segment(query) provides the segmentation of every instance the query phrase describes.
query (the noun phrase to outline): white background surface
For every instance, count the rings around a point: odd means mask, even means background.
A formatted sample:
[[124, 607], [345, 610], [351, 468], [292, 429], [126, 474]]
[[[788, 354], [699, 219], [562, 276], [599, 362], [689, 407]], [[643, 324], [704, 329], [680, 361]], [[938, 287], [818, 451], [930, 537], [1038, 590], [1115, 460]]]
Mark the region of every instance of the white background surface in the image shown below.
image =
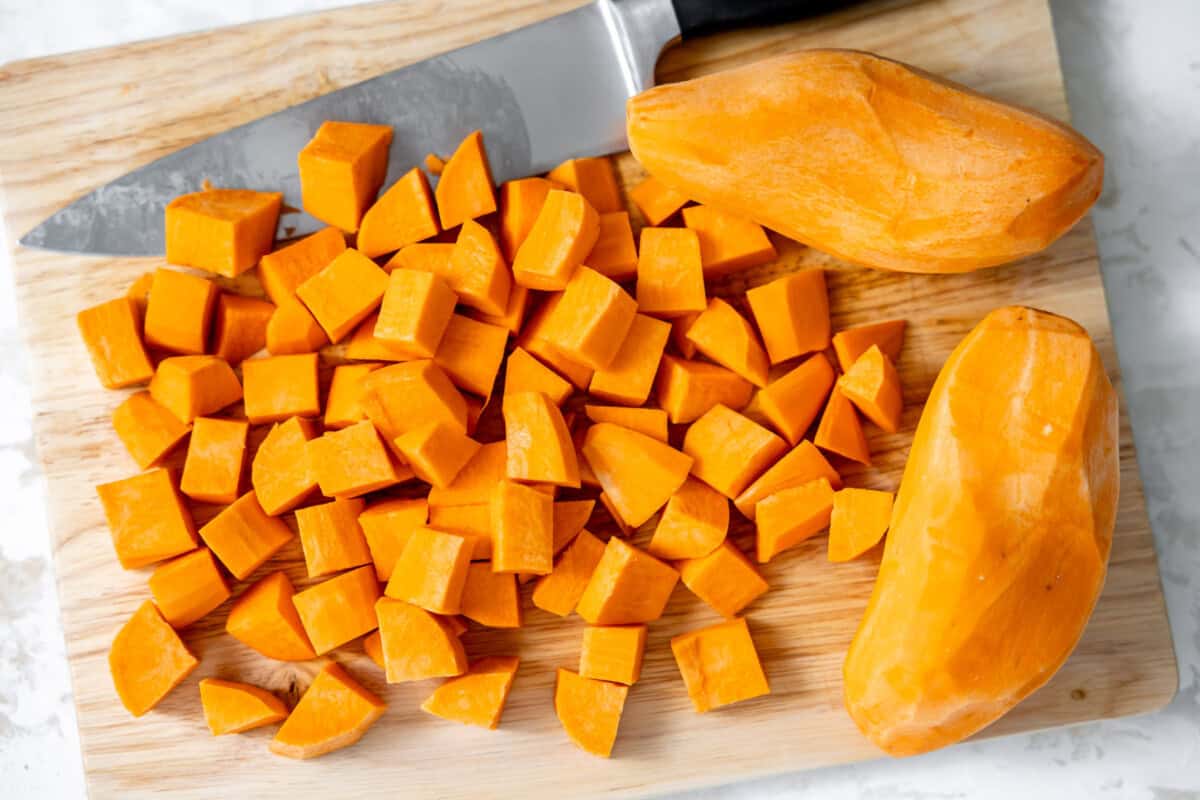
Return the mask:
[[[784, 776], [700, 793], [693, 797], [950, 798], [1148, 798], [1166, 800], [1200, 797], [1200, 460], [1200, 0], [1051, 0], [1075, 123], [1109, 157], [1106, 190], [1095, 211], [1105, 280], [1164, 580], [1180, 669], [1181, 690], [1174, 702], [1159, 714], [968, 745], [905, 761], [886, 761]], [[15, 313], [7, 243], [0, 256], [0, 797], [71, 798], [85, 794], [48, 546], [43, 489], [31, 438], [26, 361]], [[0, 62], [342, 5], [338, 0], [0, 0]]]

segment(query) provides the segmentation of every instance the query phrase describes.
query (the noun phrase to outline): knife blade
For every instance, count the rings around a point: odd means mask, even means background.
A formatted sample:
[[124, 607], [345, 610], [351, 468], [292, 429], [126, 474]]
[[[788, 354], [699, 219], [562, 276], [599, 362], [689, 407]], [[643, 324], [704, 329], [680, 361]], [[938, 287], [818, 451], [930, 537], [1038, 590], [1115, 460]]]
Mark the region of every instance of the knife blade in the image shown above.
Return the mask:
[[[283, 192], [285, 205], [301, 209], [297, 155], [323, 121], [333, 119], [392, 125], [394, 132], [385, 187], [420, 162], [427, 153], [448, 154], [467, 133], [481, 129], [496, 182], [544, 172], [568, 158], [612, 153], [625, 149], [624, 110], [626, 99], [653, 85], [655, 64], [662, 49], [675, 39], [736, 27], [795, 19], [847, 4], [845, 0], [596, 0], [591, 4], [314, 98], [195, 143], [137, 169], [89, 193], [52, 215], [18, 241], [25, 247], [114, 256], [150, 256], [164, 253], [164, 207], [174, 196], [199, 190], [205, 180], [213, 186]], [[302, 212], [281, 216], [280, 238], [313, 232], [325, 224]]]

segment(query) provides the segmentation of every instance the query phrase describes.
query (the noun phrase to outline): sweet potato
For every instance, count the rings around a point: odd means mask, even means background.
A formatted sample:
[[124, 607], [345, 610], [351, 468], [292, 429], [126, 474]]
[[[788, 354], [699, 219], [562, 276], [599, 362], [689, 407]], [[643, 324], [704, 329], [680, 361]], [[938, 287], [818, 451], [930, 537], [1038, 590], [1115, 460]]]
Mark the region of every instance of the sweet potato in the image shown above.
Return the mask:
[[293, 537], [292, 531], [281, 519], [267, 515], [257, 500], [256, 493], [252, 490], [227, 507], [200, 529], [199, 536], [230, 572], [239, 580], [245, 579]]
[[557, 669], [554, 699], [555, 712], [568, 737], [574, 744], [590, 754], [606, 758], [610, 757], [618, 731], [621, 716], [628, 691], [628, 686], [583, 677], [569, 670]]
[[718, 707], [768, 694], [770, 690], [745, 619], [738, 618], [674, 637], [671, 641], [671, 647], [688, 692], [696, 711], [703, 713]]
[[386, 177], [389, 149], [392, 139], [392, 127], [354, 122], [326, 121], [318, 129], [314, 136], [299, 153], [298, 160], [303, 209], [316, 218], [350, 233], [357, 231], [364, 213], [371, 204]]
[[374, 605], [380, 594], [373, 567], [365, 566], [342, 573], [295, 594], [292, 599], [305, 631], [316, 653], [320, 655], [378, 628]]
[[228, 277], [234, 277], [256, 265], [262, 255], [268, 252], [273, 244], [282, 204], [282, 194], [277, 192], [260, 192], [242, 189], [210, 189], [178, 196], [167, 204], [165, 211], [165, 248], [167, 263], [206, 270]]
[[282, 756], [298, 759], [313, 758], [351, 745], [358, 741], [387, 708], [384, 702], [360, 685], [337, 663], [329, 662], [321, 669], [270, 743], [271, 751]]
[[230, 595], [230, 590], [211, 553], [207, 548], [200, 548], [162, 564], [156, 568], [149, 580], [149, 587], [159, 610], [165, 620], [176, 629], [185, 627], [200, 619], [221, 605]]
[[283, 720], [289, 715], [288, 709], [281, 700], [266, 690], [248, 684], [206, 677], [198, 683], [205, 720], [214, 736], [242, 732]]
[[164, 469], [156, 469], [129, 478], [100, 485], [96, 487], [112, 537], [113, 546], [121, 566], [127, 569], [140, 568], [192, 550], [196, 545], [196, 533], [193, 519], [179, 495], [172, 473]]
[[497, 729], [519, 662], [516, 657], [493, 656], [479, 659], [471, 663], [466, 673], [449, 679], [436, 689], [420, 706], [423, 711], [446, 719], [489, 729]]
[[135, 717], [140, 717], [155, 706], [193, 671], [199, 663], [174, 630], [162, 617], [152, 601], [146, 600], [121, 628], [114, 638], [108, 656], [109, 668], [116, 691], [126, 709]]
[[110, 389], [121, 388], [147, 382], [153, 376], [154, 370], [142, 341], [142, 313], [133, 299], [122, 297], [92, 307], [77, 314], [76, 321], [98, 378], [103, 386]]
[[293, 601], [294, 589], [286, 574], [281, 571], [270, 574], [258, 581], [238, 597], [233, 604], [226, 619], [225, 629], [227, 633], [266, 657], [283, 661], [303, 661], [315, 658], [316, 654], [308, 638]]
[[584, 629], [580, 656], [579, 673], [581, 677], [628, 685], [634, 685], [640, 676], [647, 630], [645, 625], [626, 625], [622, 626], [589, 626]]

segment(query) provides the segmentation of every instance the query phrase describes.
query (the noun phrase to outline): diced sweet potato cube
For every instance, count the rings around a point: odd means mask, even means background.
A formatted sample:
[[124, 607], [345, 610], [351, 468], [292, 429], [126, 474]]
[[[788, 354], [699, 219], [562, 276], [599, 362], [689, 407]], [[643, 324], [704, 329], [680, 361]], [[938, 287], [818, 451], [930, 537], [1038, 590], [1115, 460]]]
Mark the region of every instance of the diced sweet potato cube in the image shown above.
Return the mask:
[[532, 289], [555, 291], [564, 289], [576, 271], [591, 251], [599, 236], [599, 217], [596, 210], [583, 195], [553, 188], [547, 195], [532, 228], [518, 249], [513, 260], [513, 278], [517, 284]]
[[645, 625], [627, 625], [623, 626], [589, 626], [584, 629], [578, 674], [582, 677], [628, 685], [635, 684], [640, 675], [647, 633]]
[[699, 241], [696, 232], [681, 228], [644, 228], [641, 233], [637, 270], [637, 300], [639, 309], [646, 313], [667, 317], [702, 312], [707, 308], [707, 304]]
[[324, 426], [326, 430], [340, 430], [365, 419], [365, 415], [359, 405], [362, 378], [382, 365], [377, 363], [340, 364], [334, 368], [325, 403]]
[[200, 537], [229, 571], [240, 580], [245, 579], [293, 537], [291, 530], [281, 519], [267, 515], [257, 500], [256, 493], [252, 490], [227, 507], [200, 529]]
[[541, 177], [529, 177], [505, 182], [500, 188], [500, 240], [505, 257], [511, 262], [532, 228], [549, 192], [558, 187], [556, 183]]
[[548, 297], [532, 316], [516, 342], [529, 353], [567, 379], [578, 389], [587, 389], [593, 374], [592, 368], [565, 355], [548, 337], [551, 332], [549, 325], [552, 316], [562, 299], [562, 293], [556, 293]]
[[555, 712], [568, 737], [574, 744], [590, 754], [606, 758], [610, 757], [617, 734], [621, 716], [628, 689], [625, 685], [585, 678], [566, 669], [558, 669], [555, 690]]
[[374, 371], [361, 380], [360, 406], [386, 442], [391, 443], [409, 431], [435, 421], [444, 421], [466, 431], [466, 403], [444, 371], [429, 359], [391, 365]]
[[177, 629], [185, 627], [203, 617], [223, 603], [230, 595], [230, 590], [210, 551], [205, 548], [200, 548], [159, 565], [149, 579], [149, 587], [160, 612], [169, 624]]
[[463, 224], [447, 264], [447, 280], [459, 298], [459, 302], [487, 314], [500, 315], [506, 311], [512, 283], [512, 275], [491, 233], [481, 225], [470, 219]]
[[516, 347], [509, 356], [506, 363], [504, 398], [520, 392], [539, 392], [545, 394], [555, 405], [560, 406], [569, 398], [573, 391], [573, 386], [550, 368], [540, 362], [521, 347]]
[[435, 421], [410, 431], [396, 439], [395, 445], [418, 478], [435, 486], [448, 487], [466, 464], [476, 455], [481, 445], [469, 437], [458, 427], [442, 421]]
[[386, 176], [389, 150], [393, 136], [391, 126], [339, 121], [324, 121], [314, 136], [299, 153], [298, 161], [303, 205], [305, 211], [320, 220], [348, 232], [357, 232], [364, 213], [373, 201]]
[[878, 346], [885, 355], [894, 363], [898, 361], [902, 348], [906, 327], [906, 320], [892, 320], [844, 329], [833, 336], [832, 341], [842, 372], [848, 372], [856, 360], [873, 345]]
[[820, 448], [866, 465], [870, 465], [870, 450], [860, 421], [854, 406], [836, 385], [829, 396], [814, 438], [814, 443]]
[[440, 488], [435, 486], [430, 491], [428, 501], [431, 507], [467, 506], [489, 503], [493, 489], [497, 483], [504, 479], [506, 466], [506, 442], [500, 441], [482, 445], [475, 455], [459, 472], [448, 486]]
[[722, 405], [716, 405], [690, 426], [684, 438], [683, 451], [694, 459], [691, 470], [692, 474], [732, 500], [788, 449], [785, 441], [748, 418]]
[[467, 579], [473, 544], [464, 537], [424, 527], [411, 531], [402, 551], [394, 566], [385, 591], [386, 596], [404, 601], [438, 614], [457, 614], [460, 610], [463, 589]]
[[406, 477], [393, 463], [387, 448], [370, 421], [362, 421], [341, 430], [326, 432], [323, 436], [310, 440], [306, 445], [306, 453], [311, 470], [319, 485], [322, 493], [329, 497], [342, 498], [355, 497], [396, 484]]
[[138, 467], [144, 470], [157, 465], [190, 432], [190, 426], [180, 420], [167, 409], [156, 402], [146, 390], [129, 395], [114, 411], [112, 419], [114, 429]]
[[701, 353], [721, 365], [731, 370], [760, 388], [767, 385], [769, 363], [766, 353], [750, 325], [731, 305], [719, 298], [711, 298], [706, 310], [700, 314], [688, 329], [686, 337]]
[[367, 542], [378, 580], [385, 583], [391, 576], [395, 564], [412, 531], [417, 528], [424, 527], [428, 519], [429, 508], [426, 500], [418, 498], [401, 498], [379, 501], [368, 506], [359, 514], [358, 522]]
[[628, 212], [618, 211], [599, 214], [599, 228], [598, 237], [590, 253], [585, 259], [588, 266], [615, 281], [621, 282], [633, 279], [637, 275], [638, 254], [633, 235]]
[[833, 506], [834, 491], [826, 478], [819, 478], [806, 484], [780, 490], [758, 502], [756, 509], [757, 539], [757, 561], [764, 564], [780, 552], [796, 545], [824, 530], [829, 525]]
[[261, 257], [272, 248], [282, 203], [282, 194], [277, 192], [260, 192], [242, 189], [210, 189], [176, 197], [167, 204], [165, 211], [165, 250], [168, 263], [202, 269], [228, 277], [234, 277], [256, 265]]
[[605, 422], [615, 424], [644, 434], [662, 442], [668, 442], [668, 418], [665, 410], [654, 408], [635, 408], [620, 406], [605, 406], [588, 404], [584, 407], [586, 416], [594, 423]]
[[682, 582], [695, 594], [719, 613], [728, 618], [734, 617], [750, 603], [767, 591], [768, 585], [748, 558], [731, 542], [727, 540], [719, 547], [704, 557], [683, 560], [677, 563]]
[[392, 270], [374, 329], [374, 336], [400, 351], [410, 354], [414, 358], [433, 358], [457, 303], [457, 296], [444, 279], [432, 273], [415, 270]]
[[248, 684], [206, 677], [199, 682], [200, 697], [205, 720], [214, 736], [239, 733], [283, 720], [287, 717], [289, 712], [284, 702], [268, 691]]
[[752, 520], [756, 517], [756, 505], [762, 499], [783, 489], [799, 486], [823, 477], [836, 489], [841, 486], [841, 477], [812, 442], [802, 441], [763, 473], [735, 499], [735, 505], [743, 515]]
[[253, 425], [281, 421], [293, 416], [310, 417], [318, 416], [320, 412], [320, 401], [318, 381], [318, 355], [306, 354], [276, 356], [247, 360], [242, 365], [244, 388], [244, 403], [246, 416]]
[[461, 536], [472, 543], [471, 559], [476, 560], [489, 560], [493, 553], [491, 510], [488, 502], [482, 504], [447, 506], [434, 506], [430, 508], [429, 527]]
[[789, 274], [747, 291], [746, 298], [761, 334], [772, 365], [811, 352], [825, 350], [830, 344], [830, 321], [826, 283], [823, 269], [808, 269]]
[[148, 301], [149, 292], [153, 282], [154, 272], [147, 272], [142, 274], [129, 285], [124, 296], [134, 301], [139, 313], [139, 318], [144, 315]]
[[834, 493], [828, 548], [828, 561], [833, 562], [845, 562], [856, 558], [872, 548], [880, 541], [890, 525], [893, 505], [893, 494], [889, 492], [857, 488], [846, 488]]
[[114, 548], [119, 561], [125, 569], [140, 568], [192, 550], [196, 547], [196, 532], [192, 518], [179, 495], [171, 473], [163, 468], [96, 487], [111, 534]]
[[560, 617], [565, 617], [574, 610], [605, 550], [605, 544], [586, 530], [581, 530], [566, 547], [551, 573], [540, 578], [532, 593], [532, 601], [535, 606]]
[[671, 647], [691, 700], [697, 712], [705, 712], [722, 706], [768, 694], [770, 690], [745, 620], [739, 618], [680, 635], [671, 639]]
[[506, 475], [510, 480], [543, 483], [578, 488], [580, 483], [577, 459], [571, 438], [560, 410], [547, 396], [539, 392], [520, 392], [508, 396], [503, 409], [507, 440]]
[[403, 246], [436, 236], [440, 231], [432, 194], [426, 175], [418, 168], [413, 168], [400, 178], [377, 199], [363, 215], [355, 246], [369, 257], [373, 258], [398, 250]]
[[596, 369], [588, 389], [592, 395], [612, 402], [630, 405], [640, 405], [646, 402], [653, 386], [671, 329], [669, 323], [641, 314], [637, 314], [616, 356], [608, 366]]
[[484, 626], [495, 628], [516, 628], [521, 626], [521, 614], [516, 575], [493, 571], [491, 564], [485, 561], [469, 563], [466, 580], [462, 593], [460, 614]]
[[303, 759], [317, 757], [356, 743], [386, 710], [386, 703], [361, 686], [338, 663], [330, 662], [323, 667], [269, 744], [272, 753], [290, 758]]
[[616, 506], [612, 498], [607, 492], [601, 491], [599, 498], [600, 503], [605, 510], [616, 529], [615, 534], [627, 538], [631, 537], [636, 531], [636, 528], [628, 523], [621, 514], [619, 509]]
[[490, 509], [492, 523], [493, 569], [498, 572], [521, 572], [543, 575], [551, 572], [553, 564], [553, 497], [534, 488], [504, 480], [496, 485], [491, 498]]
[[667, 355], [663, 357], [656, 384], [656, 395], [659, 405], [668, 413], [671, 423], [686, 424], [694, 421], [719, 404], [734, 410], [740, 410], [750, 401], [753, 390], [752, 384], [744, 378], [723, 367], [703, 362], [686, 360]]
[[623, 210], [619, 189], [611, 160], [605, 156], [571, 159], [558, 165], [547, 174], [548, 179], [563, 185], [586, 198], [598, 213], [608, 213]]
[[660, 225], [687, 204], [689, 198], [652, 177], [648, 177], [629, 191], [630, 198], [642, 214], [647, 224], [651, 226]]
[[388, 285], [388, 275], [371, 260], [357, 250], [347, 249], [334, 258], [326, 267], [297, 287], [296, 294], [309, 310], [333, 343], [339, 342], [379, 306]]
[[280, 306], [287, 300], [294, 297], [296, 288], [322, 270], [346, 249], [345, 237], [339, 229], [331, 226], [316, 232], [302, 239], [261, 257], [258, 268], [259, 278], [268, 296], [276, 306]]
[[204, 354], [207, 350], [211, 320], [219, 289], [212, 281], [190, 274], [161, 268], [156, 271], [149, 295], [144, 322], [145, 344], [181, 354]]
[[382, 638], [378, 629], [363, 638], [362, 642], [364, 653], [381, 669], [385, 669], [385, 664], [382, 647]]
[[293, 601], [305, 631], [317, 654], [321, 655], [378, 627], [374, 606], [380, 594], [373, 567], [365, 566], [338, 575], [295, 594]]
[[699, 480], [689, 477], [667, 503], [647, 549], [652, 554], [662, 559], [673, 560], [703, 557], [713, 551], [725, 540], [729, 522], [729, 504], [726, 497]]
[[442, 718], [489, 729], [497, 729], [519, 662], [516, 657], [502, 657], [494, 656], [479, 659], [472, 663], [465, 674], [449, 679], [436, 689], [420, 706], [423, 711]]
[[378, 321], [378, 314], [371, 314], [357, 326], [347, 342], [344, 357], [361, 360], [371, 360], [385, 362], [408, 361], [413, 358], [409, 351], [402, 347], [391, 344], [375, 336], [374, 329]]
[[181, 491], [191, 499], [201, 502], [226, 505], [238, 499], [249, 425], [246, 421], [205, 417], [199, 417], [194, 422], [180, 484]]
[[191, 423], [196, 417], [210, 415], [242, 399], [242, 387], [227, 362], [213, 356], [178, 356], [165, 359], [159, 363], [149, 387], [150, 396], [160, 405], [166, 408], [184, 423]]
[[399, 269], [409, 269], [430, 272], [441, 277], [449, 282], [451, 278], [449, 264], [455, 245], [448, 242], [423, 242], [404, 246], [385, 263], [384, 270], [390, 272]]
[[101, 384], [109, 389], [122, 388], [146, 382], [153, 376], [154, 370], [142, 342], [141, 323], [142, 313], [133, 299], [121, 297], [78, 312], [76, 319], [79, 330]]
[[293, 602], [294, 589], [286, 574], [281, 571], [262, 578], [235, 600], [227, 617], [225, 627], [227, 633], [266, 657], [284, 661], [302, 661], [315, 658], [316, 654], [309, 640]]
[[216, 304], [213, 337], [213, 353], [231, 364], [237, 364], [265, 347], [267, 342], [267, 327], [275, 309], [274, 305], [264, 300], [221, 292]]
[[265, 513], [275, 516], [294, 509], [316, 488], [316, 479], [309, 466], [305, 449], [306, 443], [316, 435], [313, 421], [294, 417], [274, 425], [257, 450], [251, 468], [251, 481], [258, 500]]
[[682, 213], [684, 224], [699, 235], [705, 277], [711, 279], [770, 262], [776, 258], [776, 252], [762, 227], [756, 223], [706, 206], [699, 205], [685, 208]]
[[375, 609], [379, 628], [387, 682], [396, 683], [423, 680], [435, 677], [451, 677], [463, 674], [467, 669], [467, 660], [462, 643], [446, 621], [437, 615], [409, 603], [383, 596], [377, 601]]
[[798, 443], [821, 411], [835, 380], [834, 370], [825, 354], [818, 352], [809, 357], [789, 372], [773, 381], [765, 388], [760, 390], [756, 399], [758, 408], [776, 430], [794, 446]]
[[555, 556], [566, 547], [585, 527], [593, 512], [596, 500], [571, 500], [569, 501], [555, 501], [553, 508], [553, 549]]
[[482, 397], [489, 397], [503, 361], [509, 332], [506, 328], [479, 321], [463, 315], [453, 313], [434, 357], [434, 363], [441, 367], [458, 387]]
[[596, 370], [611, 366], [617, 357], [637, 315], [637, 302], [616, 283], [586, 266], [582, 266], [576, 271], [546, 320], [540, 335], [570, 360]]
[[649, 622], [660, 618], [680, 575], [675, 569], [618, 538], [614, 537], [608, 541], [603, 555], [580, 598], [576, 610], [582, 618], [592, 625], [619, 625]]
[[152, 601], [146, 600], [120, 629], [113, 640], [108, 657], [110, 671], [116, 691], [126, 709], [136, 718], [149, 711], [190, 674], [199, 663], [174, 630], [162, 617]]
[[524, 321], [530, 298], [530, 290], [525, 287], [514, 284], [510, 290], [508, 301], [503, 313], [498, 315], [485, 313], [475, 309], [469, 309], [469, 315], [478, 321], [502, 328], [514, 335], [519, 334]]
[[306, 306], [296, 296], [288, 296], [278, 305], [268, 321], [266, 331], [266, 349], [272, 355], [290, 355], [306, 353], [314, 353], [329, 343], [328, 337]]
[[481, 132], [475, 130], [462, 141], [445, 165], [436, 188], [436, 200], [442, 228], [446, 230], [497, 210], [494, 184]]
[[838, 390], [851, 401], [862, 414], [882, 429], [890, 433], [898, 431], [903, 405], [902, 392], [898, 375], [892, 362], [877, 345], [873, 345], [856, 360], [850, 369], [838, 379]]
[[683, 483], [692, 467], [692, 458], [649, 436], [611, 423], [597, 423], [589, 428], [582, 449], [584, 456], [624, 521], [634, 527], [639, 527], [664, 505]]
[[296, 516], [301, 544], [309, 577], [316, 577], [363, 565], [372, 563], [371, 554], [358, 518], [365, 508], [365, 500], [355, 499], [339, 499], [332, 502], [305, 507], [296, 511]]

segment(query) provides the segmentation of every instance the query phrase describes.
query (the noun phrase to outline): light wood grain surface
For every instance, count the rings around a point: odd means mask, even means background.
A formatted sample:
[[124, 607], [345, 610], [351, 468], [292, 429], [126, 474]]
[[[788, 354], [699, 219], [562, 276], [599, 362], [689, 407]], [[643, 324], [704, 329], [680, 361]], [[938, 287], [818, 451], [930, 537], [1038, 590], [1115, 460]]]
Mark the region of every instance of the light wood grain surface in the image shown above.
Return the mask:
[[[14, 258], [21, 319], [32, 355], [37, 442], [48, 483], [59, 589], [90, 791], [96, 797], [136, 797], [167, 789], [182, 797], [430, 796], [457, 797], [640, 794], [731, 781], [741, 777], [877, 757], [841, 708], [840, 663], [873, 582], [878, 556], [846, 565], [827, 564], [822, 537], [773, 560], [764, 570], [772, 590], [746, 612], [772, 686], [772, 695], [701, 716], [692, 712], [666, 643], [672, 635], [716, 620], [715, 614], [681, 587], [651, 631], [642, 679], [631, 692], [612, 761], [593, 759], [569, 745], [551, 710], [554, 667], [576, 665], [581, 625], [528, 609], [526, 628], [509, 632], [471, 631], [465, 639], [469, 654], [518, 653], [523, 661], [499, 732], [450, 724], [417, 710], [431, 684], [386, 685], [355, 642], [334, 656], [390, 702], [390, 710], [358, 746], [304, 765], [273, 756], [265, 749], [270, 730], [212, 739], [202, 721], [195, 682], [206, 675], [243, 679], [297, 697], [318, 665], [270, 663], [222, 633], [226, 606], [185, 633], [202, 666], [152, 713], [135, 721], [120, 707], [107, 673], [106, 652], [115, 629], [147, 595], [146, 572], [119, 569], [92, 486], [136, 471], [110, 428], [109, 415], [124, 395], [99, 389], [71, 318], [77, 310], [116, 295], [157, 260], [82, 257], [16, 249]], [[417, 0], [384, 3], [10, 65], [0, 70], [0, 195], [10, 242], [79, 194], [192, 141], [329, 90], [578, 5], [577, 0]], [[989, 309], [1011, 303], [1029, 304], [1075, 318], [1091, 332], [1117, 386], [1120, 382], [1091, 227], [1086, 221], [1046, 252], [1009, 267], [962, 276], [911, 276], [858, 270], [781, 239], [778, 263], [730, 278], [720, 289], [733, 294], [799, 264], [827, 266], [835, 327], [900, 316], [911, 322], [900, 368], [908, 402], [900, 434], [871, 433], [876, 468], [848, 470], [850, 484], [895, 488], [925, 393], [949, 350]], [[1064, 119], [1068, 115], [1046, 0], [878, 2], [807, 23], [726, 35], [668, 50], [659, 65], [660, 81], [676, 80], [801, 47], [829, 46], [871, 49]], [[1076, 653], [1053, 680], [986, 733], [1010, 733], [1153, 710], [1168, 701], [1176, 689], [1176, 670], [1128, 421], [1122, 417], [1122, 497], [1106, 589]], [[283, 566], [303, 585], [299, 547], [292, 545], [257, 574]], [[637, 164], [626, 155], [617, 162], [627, 184], [641, 177]], [[742, 520], [734, 536], [745, 547], [752, 531]]]

